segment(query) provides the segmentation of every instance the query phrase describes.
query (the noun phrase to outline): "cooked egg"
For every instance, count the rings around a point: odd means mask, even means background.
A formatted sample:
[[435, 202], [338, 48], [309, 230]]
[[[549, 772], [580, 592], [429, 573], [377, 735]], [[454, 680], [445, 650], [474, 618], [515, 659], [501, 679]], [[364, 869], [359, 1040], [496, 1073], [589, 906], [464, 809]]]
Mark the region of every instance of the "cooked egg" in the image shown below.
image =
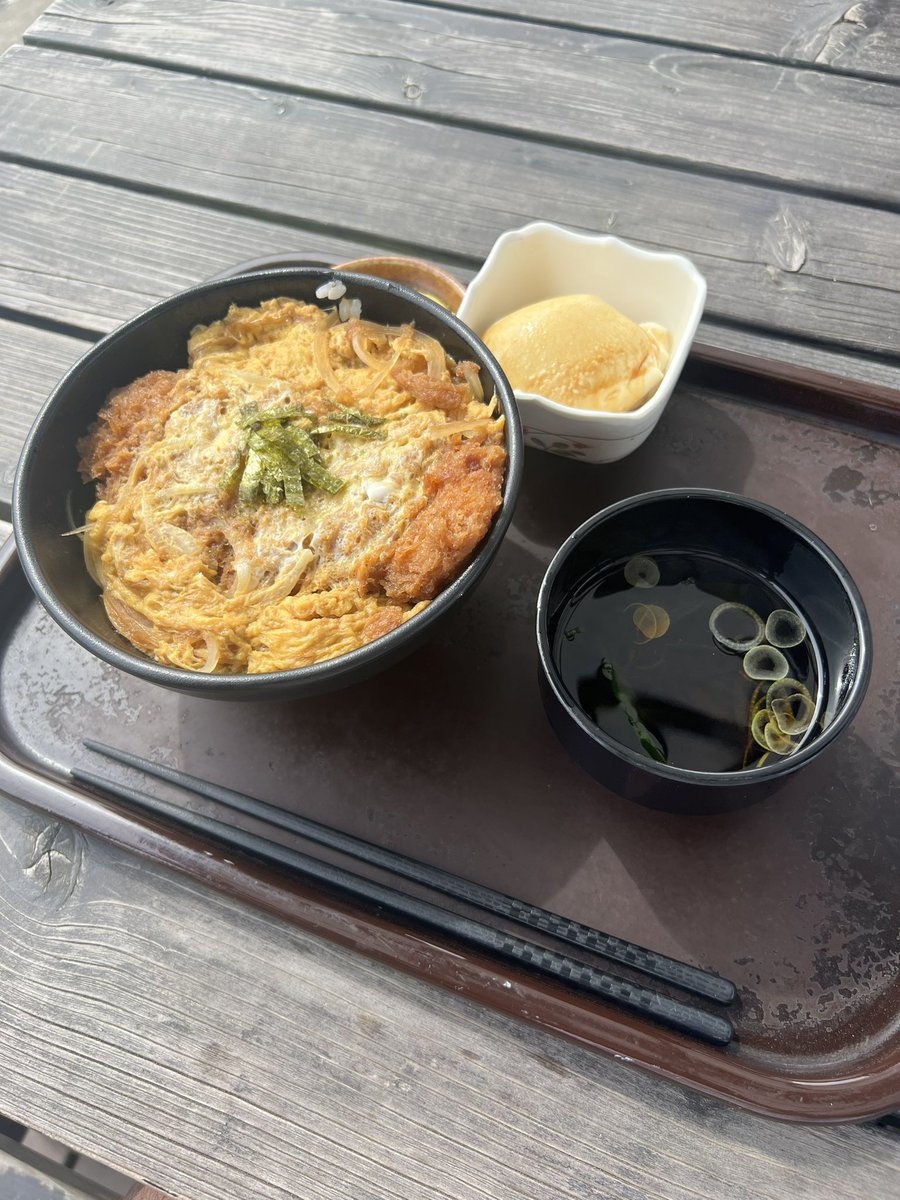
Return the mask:
[[304, 667], [358, 649], [415, 616], [458, 574], [484, 537], [501, 501], [506, 462], [503, 421], [436, 341], [411, 326], [385, 327], [280, 297], [253, 308], [232, 307], [223, 319], [191, 331], [188, 369], [152, 372], [111, 393], [79, 448], [83, 478], [98, 482], [98, 500], [87, 515], [84, 536], [86, 563], [100, 585], [109, 619], [137, 648], [163, 663], [189, 670], [256, 673]]

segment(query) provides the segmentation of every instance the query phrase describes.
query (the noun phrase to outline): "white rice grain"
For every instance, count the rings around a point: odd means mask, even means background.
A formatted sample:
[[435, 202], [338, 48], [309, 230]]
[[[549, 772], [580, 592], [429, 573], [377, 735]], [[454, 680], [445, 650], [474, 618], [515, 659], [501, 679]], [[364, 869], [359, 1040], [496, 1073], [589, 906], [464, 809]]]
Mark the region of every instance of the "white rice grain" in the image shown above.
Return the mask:
[[337, 300], [344, 296], [347, 287], [339, 280], [335, 279], [331, 279], [317, 288], [315, 294], [318, 299]]
[[346, 322], [351, 319], [359, 319], [361, 312], [361, 300], [357, 298], [351, 300], [345, 297], [340, 302], [338, 308], [338, 314], [341, 322]]

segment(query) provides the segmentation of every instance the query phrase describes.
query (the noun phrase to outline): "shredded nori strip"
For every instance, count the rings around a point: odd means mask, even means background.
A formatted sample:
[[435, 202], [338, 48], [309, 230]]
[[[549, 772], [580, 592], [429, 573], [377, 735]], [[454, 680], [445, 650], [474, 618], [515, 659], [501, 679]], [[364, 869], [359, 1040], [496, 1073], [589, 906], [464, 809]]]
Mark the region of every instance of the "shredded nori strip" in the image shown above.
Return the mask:
[[330, 472], [324, 464], [318, 439], [334, 433], [363, 438], [381, 437], [384, 419], [367, 415], [355, 409], [336, 403], [333, 414], [320, 423], [314, 414], [299, 404], [260, 410], [254, 404], [241, 407], [241, 440], [236, 454], [223, 479], [223, 487], [231, 493], [236, 489], [238, 501], [244, 505], [260, 501], [268, 505], [286, 504], [296, 508], [305, 503], [304, 483], [333, 494], [341, 489], [345, 482]]

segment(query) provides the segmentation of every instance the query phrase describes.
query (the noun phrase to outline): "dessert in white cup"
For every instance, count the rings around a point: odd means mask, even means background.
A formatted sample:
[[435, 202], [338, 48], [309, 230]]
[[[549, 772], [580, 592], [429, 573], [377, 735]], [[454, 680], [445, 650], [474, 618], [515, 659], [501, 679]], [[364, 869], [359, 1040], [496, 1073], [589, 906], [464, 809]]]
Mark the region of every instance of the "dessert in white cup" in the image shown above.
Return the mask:
[[598, 463], [618, 461], [637, 448], [656, 427], [681, 372], [702, 315], [707, 283], [693, 264], [682, 255], [645, 250], [611, 236], [581, 234], [543, 221], [505, 233], [496, 241], [482, 267], [468, 287], [457, 315], [480, 337], [506, 315], [552, 297], [594, 294], [635, 323], [661, 326], [671, 334], [671, 350], [661, 381], [644, 401], [630, 411], [607, 411], [564, 404], [541, 393], [514, 389], [527, 444], [552, 453]]

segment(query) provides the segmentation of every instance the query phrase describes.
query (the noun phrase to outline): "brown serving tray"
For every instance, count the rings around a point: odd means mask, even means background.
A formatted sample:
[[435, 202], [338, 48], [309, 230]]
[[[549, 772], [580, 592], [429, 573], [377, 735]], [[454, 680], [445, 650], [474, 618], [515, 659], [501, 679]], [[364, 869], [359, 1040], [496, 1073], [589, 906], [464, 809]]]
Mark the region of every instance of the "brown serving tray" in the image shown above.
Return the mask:
[[[419, 652], [371, 681], [332, 696], [288, 704], [247, 704], [191, 699], [146, 685], [95, 660], [59, 630], [30, 595], [11, 543], [0, 564], [0, 789], [372, 957], [701, 1091], [769, 1116], [811, 1122], [859, 1121], [900, 1108], [900, 588], [900, 395], [698, 346], [660, 425], [645, 445], [622, 462], [602, 468], [529, 450], [517, 514], [497, 559], [476, 594]], [[568, 759], [548, 726], [538, 697], [533, 608], [540, 579], [558, 544], [583, 520], [612, 501], [641, 491], [672, 486], [724, 487], [767, 501], [805, 522], [843, 558], [863, 593], [873, 627], [874, 671], [866, 702], [847, 736], [776, 795], [738, 813], [688, 818], [646, 810], [608, 793]], [[126, 815], [66, 780], [65, 767], [77, 764], [135, 783], [133, 772], [98, 760], [81, 747], [82, 737], [95, 736], [235, 788], [734, 979], [741, 993], [733, 1014], [738, 1039], [726, 1051], [715, 1049], [379, 914], [153, 822]]]

